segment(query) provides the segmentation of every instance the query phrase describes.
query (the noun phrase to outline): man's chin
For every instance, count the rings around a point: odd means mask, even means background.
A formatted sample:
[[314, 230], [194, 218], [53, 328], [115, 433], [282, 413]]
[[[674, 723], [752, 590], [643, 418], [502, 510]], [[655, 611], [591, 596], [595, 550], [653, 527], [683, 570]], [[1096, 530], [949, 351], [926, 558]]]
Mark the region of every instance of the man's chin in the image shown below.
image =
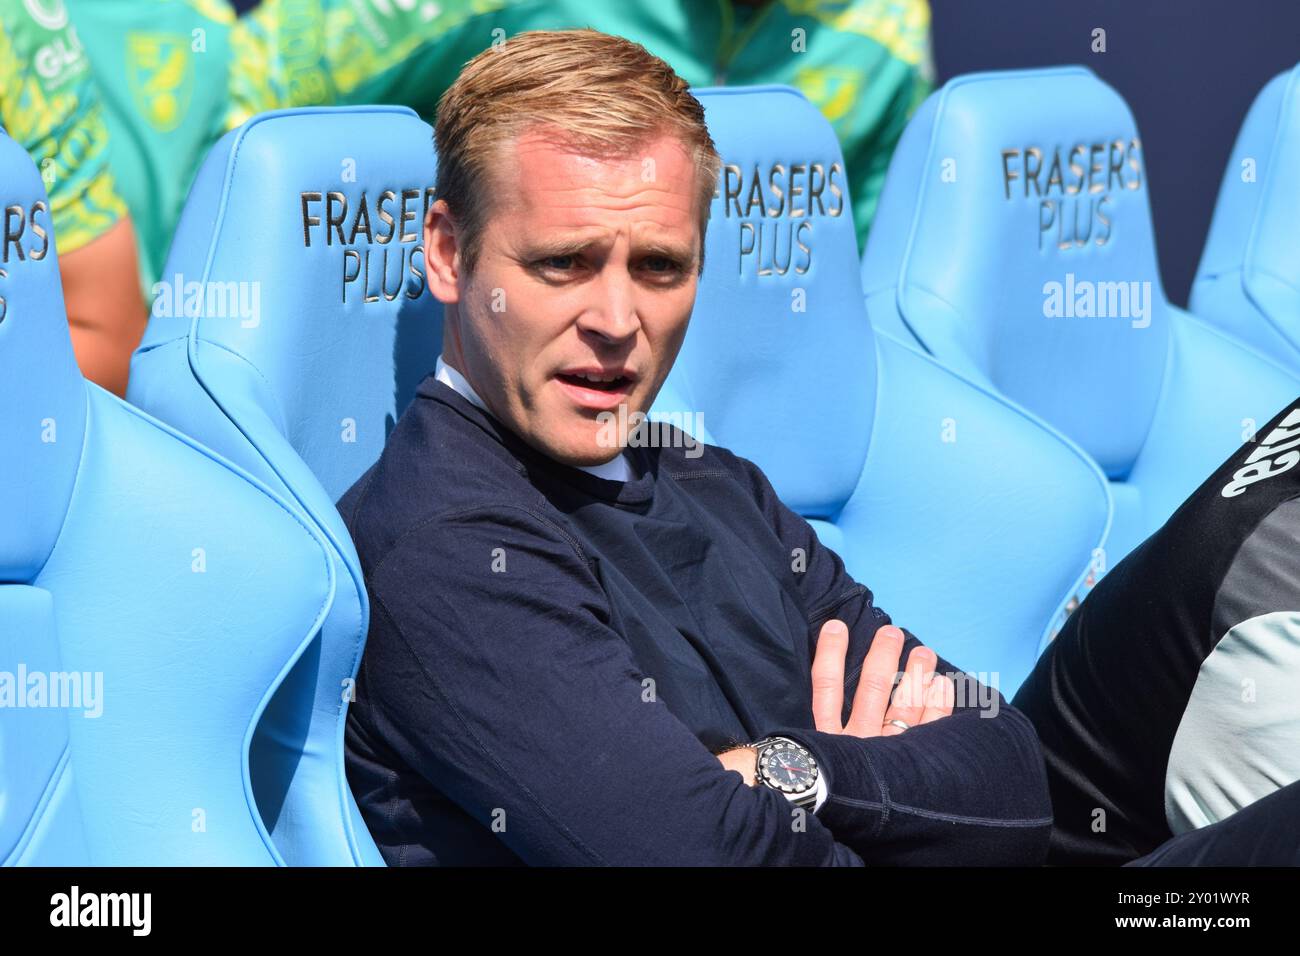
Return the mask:
[[603, 447], [597, 446], [578, 449], [569, 449], [547, 453], [554, 459], [572, 467], [587, 468], [599, 466], [615, 459], [622, 450], [622, 447]]
[[554, 460], [573, 467], [585, 468], [599, 466], [616, 458], [623, 448], [623, 444], [618, 441], [616, 431], [608, 429], [604, 431], [594, 424], [587, 422], [582, 430], [586, 433], [569, 436], [564, 440], [557, 440], [553, 435], [543, 444], [536, 444], [546, 455]]
[[584, 468], [599, 466], [615, 459], [629, 443], [629, 437], [647, 417], [638, 405], [630, 405], [611, 411], [596, 412], [583, 409], [559, 409], [546, 417], [547, 422], [565, 421], [564, 427], [533, 430], [529, 443], [552, 459], [571, 466]]

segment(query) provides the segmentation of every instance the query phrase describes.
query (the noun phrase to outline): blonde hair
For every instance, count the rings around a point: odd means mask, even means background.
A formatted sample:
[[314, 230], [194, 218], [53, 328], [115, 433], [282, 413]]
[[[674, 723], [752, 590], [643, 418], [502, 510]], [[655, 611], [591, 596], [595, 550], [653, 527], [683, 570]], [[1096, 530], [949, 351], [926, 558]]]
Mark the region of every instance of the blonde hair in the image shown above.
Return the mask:
[[558, 142], [587, 156], [626, 158], [651, 139], [664, 134], [676, 136], [695, 161], [701, 244], [699, 268], [703, 268], [703, 240], [722, 162], [705, 124], [703, 107], [669, 65], [635, 42], [589, 29], [555, 31], [527, 31], [509, 38], [501, 49], [489, 48], [471, 59], [439, 101], [434, 133], [438, 160], [435, 194], [447, 203], [457, 230], [462, 266], [468, 273], [474, 271], [488, 214], [492, 163], [500, 157], [502, 147], [529, 128], [539, 124], [554, 130]]

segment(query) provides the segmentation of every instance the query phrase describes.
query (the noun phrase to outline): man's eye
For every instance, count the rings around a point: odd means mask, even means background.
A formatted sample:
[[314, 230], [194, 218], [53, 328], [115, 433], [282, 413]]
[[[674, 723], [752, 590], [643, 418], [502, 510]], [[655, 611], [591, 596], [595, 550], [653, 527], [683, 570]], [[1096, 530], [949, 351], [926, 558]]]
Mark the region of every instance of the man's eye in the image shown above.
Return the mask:
[[580, 256], [572, 254], [557, 254], [536, 259], [530, 263], [529, 270], [540, 280], [555, 283], [568, 282], [580, 277], [582, 270], [582, 261]]
[[674, 259], [664, 256], [651, 256], [642, 261], [648, 272], [666, 275], [672, 275], [681, 271], [681, 265]]

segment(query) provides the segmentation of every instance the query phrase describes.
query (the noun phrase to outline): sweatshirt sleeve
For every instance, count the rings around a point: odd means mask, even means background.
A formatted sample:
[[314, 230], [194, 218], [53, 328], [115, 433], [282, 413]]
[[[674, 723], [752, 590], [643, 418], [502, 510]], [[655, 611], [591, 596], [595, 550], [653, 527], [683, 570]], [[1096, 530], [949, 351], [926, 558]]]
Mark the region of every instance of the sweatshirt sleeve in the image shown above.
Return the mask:
[[657, 699], [612, 620], [607, 598], [579, 544], [554, 523], [526, 509], [504, 506], [441, 517], [408, 532], [367, 575], [373, 610], [366, 654], [367, 687], [376, 728], [404, 761], [503, 840], [516, 855], [533, 865], [862, 865], [862, 859], [811, 814], [795, 809], [776, 791], [748, 787]]
[[[950, 676], [958, 687], [952, 715], [890, 737], [862, 738], [794, 727], [768, 729], [768, 733], [787, 736], [806, 745], [827, 775], [830, 795], [816, 816], [869, 864], [1036, 865], [1045, 861], [1053, 818], [1042, 751], [1031, 722], [996, 690], [964, 673], [939, 655], [937, 672]], [[821, 625], [836, 617], [850, 629], [842, 719], [848, 721], [864, 658], [879, 627], [893, 622], [875, 603], [871, 591], [848, 575], [839, 556], [821, 544], [809, 523], [782, 503], [757, 465], [736, 457], [755, 498], [788, 551], [803, 550], [802, 570], [793, 572], [809, 615], [809, 642], [814, 654]], [[921, 642], [904, 628], [903, 662]]]

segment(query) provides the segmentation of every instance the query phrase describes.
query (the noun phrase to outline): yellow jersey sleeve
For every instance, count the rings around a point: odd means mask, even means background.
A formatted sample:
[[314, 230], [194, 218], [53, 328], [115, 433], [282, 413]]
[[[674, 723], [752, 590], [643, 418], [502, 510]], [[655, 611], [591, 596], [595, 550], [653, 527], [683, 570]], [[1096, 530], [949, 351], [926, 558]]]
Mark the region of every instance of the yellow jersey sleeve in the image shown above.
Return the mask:
[[109, 167], [108, 133], [86, 56], [62, 0], [0, 0], [0, 123], [9, 135], [26, 149], [40, 170], [49, 197], [57, 251], [65, 254], [83, 246], [104, 233], [128, 212], [117, 191]]

